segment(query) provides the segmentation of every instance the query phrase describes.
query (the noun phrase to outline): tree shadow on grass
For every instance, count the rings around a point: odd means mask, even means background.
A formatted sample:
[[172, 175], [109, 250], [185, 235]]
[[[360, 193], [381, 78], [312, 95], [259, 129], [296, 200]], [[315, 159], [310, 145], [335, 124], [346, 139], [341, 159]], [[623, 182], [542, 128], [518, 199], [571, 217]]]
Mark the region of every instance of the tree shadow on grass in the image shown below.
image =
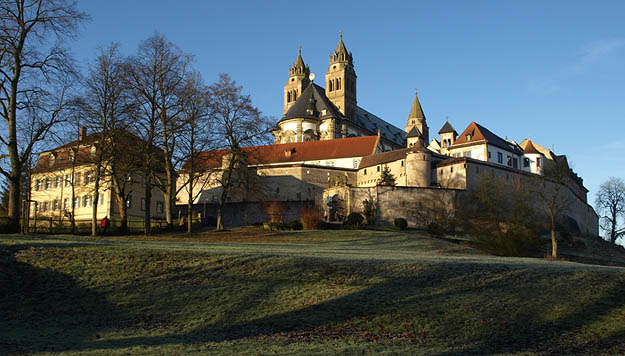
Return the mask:
[[[17, 260], [14, 255], [19, 251], [36, 245], [25, 245], [0, 246], [0, 354], [6, 355], [45, 351], [49, 352], [65, 350], [67, 344], [73, 343], [80, 344], [96, 335], [102, 330], [112, 327], [114, 320], [119, 320], [121, 316], [117, 309], [108, 303], [105, 296], [81, 286], [69, 275], [31, 265]], [[58, 244], [57, 247], [66, 248], [75, 247], [81, 244]], [[97, 308], [97, 314], [93, 314], [93, 308]]]
[[[8, 351], [51, 351], [116, 350], [129, 347], [232, 341], [261, 337], [292, 337], [296, 343], [302, 337], [320, 341], [347, 338], [374, 342], [406, 332], [405, 343], [445, 345], [452, 351], [438, 355], [474, 354], [491, 355], [502, 351], [513, 352], [539, 351], [547, 354], [574, 354], [607, 344], [617, 346], [623, 329], [603, 338], [582, 344], [557, 343], [558, 334], [575, 331], [623, 306], [623, 278], [597, 292], [596, 298], [590, 298], [569, 313], [553, 321], [541, 321], [540, 315], [545, 314], [557, 298], [523, 305], [525, 309], [518, 310], [526, 295], [541, 295], [528, 289], [543, 288], [546, 295], [559, 296], [585, 286], [572, 286], [561, 291], [549, 286], [550, 279], [572, 272], [540, 273], [499, 265], [444, 263], [426, 265], [420, 264], [373, 263], [300, 258], [288, 259], [254, 255], [238, 256], [212, 262], [204, 270], [194, 266], [178, 268], [173, 275], [153, 276], [114, 290], [118, 293], [142, 293], [150, 290], [150, 298], [115, 307], [107, 303], [103, 295], [78, 286], [69, 276], [41, 269], [16, 261], [5, 280], [16, 285], [15, 292], [0, 296], [2, 317], [27, 335], [17, 341], [29, 339], [30, 347], [20, 344], [0, 344], [0, 352], [5, 345]], [[267, 297], [285, 290], [297, 292], [303, 278], [312, 278], [313, 283], [329, 279], [347, 279], [356, 274], [357, 289], [347, 294], [320, 298], [320, 302], [306, 302], [305, 307], [279, 308], [256, 317], [248, 313], [263, 303]], [[178, 322], [173, 315], [158, 315], [158, 311], [183, 309], [187, 304], [194, 305], [193, 313], [207, 313], [197, 326], [183, 331], [161, 326]], [[143, 327], [155, 321], [158, 334], [98, 340], [97, 333], [113, 329], [128, 334], [149, 334]], [[208, 306], [218, 307], [220, 288], [230, 288], [225, 295], [236, 300], [215, 314]], [[408, 319], [410, 330], [399, 330], [396, 318]], [[214, 298], [205, 307], [190, 299]], [[13, 274], [31, 274], [29, 285]], [[448, 312], [454, 307], [466, 308], [468, 314]], [[373, 335], [387, 326], [393, 335]], [[7, 314], [4, 305], [14, 305], [16, 315]], [[472, 320], [471, 309], [481, 309], [476, 313], [482, 320]], [[434, 324], [427, 334], [421, 320]], [[57, 337], [71, 338], [70, 342], [54, 343]], [[154, 302], [156, 307], [145, 312], [144, 307]], [[20, 309], [20, 300], [32, 307]], [[260, 266], [264, 269], [258, 275], [252, 270]], [[48, 302], [49, 292], [58, 294]], [[33, 307], [41, 299], [47, 303]], [[33, 314], [23, 318], [19, 312]], [[302, 277], [309, 270], [312, 277]], [[371, 321], [375, 326], [362, 326]], [[184, 288], [192, 288], [186, 296]]]
[[[155, 346], [172, 343], [196, 343], [219, 342], [280, 335], [297, 341], [308, 337], [318, 340], [356, 337], [363, 341], [377, 342], [385, 337], [395, 338], [403, 330], [395, 330], [385, 335], [376, 335], [375, 327], [385, 334], [384, 323], [367, 328], [359, 324], [377, 317], [385, 318], [393, 325], [396, 314], [404, 318], [406, 309], [414, 310], [408, 316], [418, 322], [421, 317], [436, 324], [433, 331], [446, 331], [450, 334], [428, 335], [417, 327], [406, 331], [403, 342], [415, 344], [445, 344], [450, 351], [438, 355], [493, 355], [501, 352], [518, 353], [537, 352], [550, 355], [587, 353], [591, 350], [599, 351], [607, 345], [613, 348], [623, 347], [622, 337], [625, 327], [610, 335], [575, 342], [574, 335], [559, 343], [561, 334], [568, 333], [575, 334], [583, 327], [599, 320], [625, 304], [622, 300], [624, 289], [622, 281], [603, 289], [597, 297], [582, 304], [568, 314], [548, 322], [540, 317], [557, 303], [556, 299], [525, 305], [523, 310], [514, 307], [524, 299], [523, 291], [514, 285], [525, 282], [534, 287], [544, 287], [551, 275], [523, 275], [523, 270], [489, 266], [465, 266], [473, 269], [465, 272], [457, 265], [442, 264], [424, 268], [414, 275], [388, 277], [382, 282], [371, 285], [361, 290], [299, 309], [282, 312], [240, 322], [232, 322], [258, 302], [257, 295], [266, 295], [281, 286], [280, 282], [267, 283], [242, 297], [237, 309], [229, 310], [222, 318], [187, 332], [155, 336], [132, 337], [103, 344], [96, 343], [88, 346], [113, 349], [143, 345]], [[451, 317], [446, 316], [449, 307], [469, 301], [464, 308], [484, 308], [478, 314], [481, 320], [473, 320], [470, 315], [455, 314]], [[456, 287], [455, 281], [464, 277], [485, 282], [475, 285], [463, 285]], [[544, 283], [532, 284], [533, 277], [545, 279]], [[499, 298], [503, 301], [492, 306], [491, 298]], [[551, 295], [558, 296], [558, 290], [544, 290]], [[383, 275], [388, 272], [381, 269], [370, 273]], [[245, 281], [233, 279], [231, 283], [245, 283]], [[441, 285], [453, 288], [435, 289]], [[484, 300], [479, 299], [484, 292]]]

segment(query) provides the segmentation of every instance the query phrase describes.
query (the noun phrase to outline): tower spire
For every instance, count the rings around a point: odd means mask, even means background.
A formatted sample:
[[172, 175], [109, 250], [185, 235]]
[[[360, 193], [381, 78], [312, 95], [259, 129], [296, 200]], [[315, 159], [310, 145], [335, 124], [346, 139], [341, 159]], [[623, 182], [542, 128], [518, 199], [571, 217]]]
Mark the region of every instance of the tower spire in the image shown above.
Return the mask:
[[[425, 143], [429, 142], [429, 129], [426, 122], [426, 118], [420, 103], [418, 96], [418, 90], [419, 89], [415, 88], [415, 94], [413, 102], [410, 111], [407, 124], [404, 130], [409, 134], [414, 132], [413, 128], [416, 127], [421, 136]], [[410, 142], [410, 136], [409, 139]]]

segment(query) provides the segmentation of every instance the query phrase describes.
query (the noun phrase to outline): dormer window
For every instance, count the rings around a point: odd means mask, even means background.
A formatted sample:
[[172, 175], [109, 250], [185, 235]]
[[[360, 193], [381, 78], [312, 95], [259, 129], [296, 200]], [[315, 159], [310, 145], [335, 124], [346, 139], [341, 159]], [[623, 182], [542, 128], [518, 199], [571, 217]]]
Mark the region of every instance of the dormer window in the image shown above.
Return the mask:
[[466, 140], [468, 141], [471, 140], [471, 136], [472, 138], [471, 134], [467, 134], [466, 136]]

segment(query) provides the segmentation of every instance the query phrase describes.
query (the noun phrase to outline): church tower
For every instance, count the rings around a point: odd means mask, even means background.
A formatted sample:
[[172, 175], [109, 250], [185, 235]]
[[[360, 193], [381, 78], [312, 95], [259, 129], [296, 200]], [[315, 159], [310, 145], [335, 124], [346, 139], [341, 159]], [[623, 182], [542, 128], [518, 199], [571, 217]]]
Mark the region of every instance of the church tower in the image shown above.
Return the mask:
[[288, 110], [296, 101], [310, 82], [309, 76], [310, 74], [310, 69], [304, 62], [301, 55], [301, 47], [300, 45], [298, 56], [294, 64], [289, 69], [289, 77], [287, 83], [284, 87], [284, 113], [285, 115]]
[[342, 32], [341, 30], [339, 43], [335, 51], [330, 56], [330, 64], [326, 76], [326, 95], [341, 112], [344, 116], [353, 121], [356, 121], [357, 115], [356, 84], [357, 77], [355, 73], [353, 65], [352, 54], [348, 52], [342, 38]]
[[[429, 129], [426, 122], [426, 119], [419, 101], [417, 94], [417, 90], [415, 88], [415, 96], [409, 115], [407, 124], [405, 130], [408, 135], [408, 141], [412, 136], [413, 138], [418, 131], [420, 138], [424, 141], [422, 142], [425, 146], [429, 141]], [[408, 142], [409, 147], [411, 142]]]

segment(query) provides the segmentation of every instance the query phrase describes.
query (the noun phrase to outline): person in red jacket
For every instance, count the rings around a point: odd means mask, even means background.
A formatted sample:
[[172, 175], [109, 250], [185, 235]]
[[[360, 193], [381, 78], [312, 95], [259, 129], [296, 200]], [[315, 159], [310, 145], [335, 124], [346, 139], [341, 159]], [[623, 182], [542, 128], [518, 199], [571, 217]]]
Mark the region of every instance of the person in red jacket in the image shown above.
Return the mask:
[[110, 221], [106, 215], [101, 221], [101, 227], [103, 231], [103, 234], [106, 234], [106, 231], [109, 225], [110, 225]]

